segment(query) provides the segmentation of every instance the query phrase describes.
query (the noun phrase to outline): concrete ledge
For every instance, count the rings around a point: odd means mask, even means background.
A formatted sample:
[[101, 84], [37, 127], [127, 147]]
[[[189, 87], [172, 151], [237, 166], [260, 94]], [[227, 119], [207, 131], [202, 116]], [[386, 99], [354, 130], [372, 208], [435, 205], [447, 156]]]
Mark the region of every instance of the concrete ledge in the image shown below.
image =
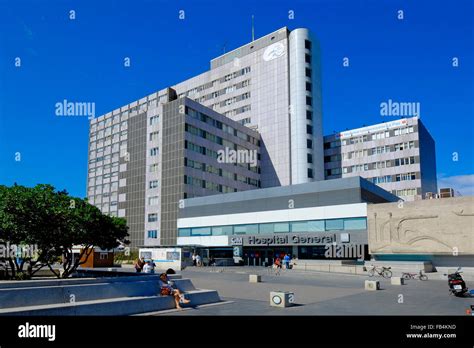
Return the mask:
[[196, 290], [190, 279], [175, 279], [177, 280], [173, 280], [174, 285], [181, 291], [184, 292], [192, 291]]
[[380, 285], [379, 281], [377, 281], [365, 280], [365, 290], [372, 291], [380, 290]]
[[365, 266], [368, 267], [372, 265], [379, 267], [385, 266], [386, 267], [391, 267], [392, 272], [396, 273], [409, 272], [413, 273], [417, 273], [421, 270], [424, 272], [433, 272], [434, 269], [431, 261], [384, 261], [373, 260], [369, 261], [365, 261]]
[[251, 274], [249, 276], [249, 282], [252, 283], [257, 283], [261, 282], [261, 275]]
[[[138, 278], [134, 278], [135, 281], [126, 281], [122, 282], [118, 281], [110, 282], [78, 284], [53, 286], [40, 286], [0, 289], [0, 308], [7, 308], [28, 306], [76, 302], [125, 297], [134, 297], [153, 296], [159, 294], [159, 283], [156, 278], [142, 281]], [[196, 290], [189, 279], [175, 279], [176, 286], [182, 291], [187, 292], [187, 291]]]
[[[50, 305], [45, 305], [6, 309], [0, 309], [0, 315], [11, 316], [80, 316], [93, 315], [108, 316], [129, 315], [163, 310], [167, 310], [175, 308], [174, 300], [172, 296], [151, 296], [149, 297], [129, 297], [88, 301], [81, 302], [73, 304], [69, 303]], [[218, 293], [214, 290], [196, 290], [185, 294], [186, 298], [190, 299], [191, 303], [186, 306], [191, 306], [219, 302], [220, 300]]]
[[[99, 283], [129, 282], [144, 281], [150, 280], [159, 281], [159, 274], [140, 274], [142, 275], [127, 277], [129, 276], [117, 277], [81, 278], [53, 279], [30, 280], [18, 281], [0, 281], [0, 289], [15, 288], [23, 288], [55, 286], [94, 284]], [[169, 280], [182, 279], [181, 275], [176, 274], [174, 275], [168, 275]]]
[[394, 285], [403, 285], [404, 283], [404, 278], [398, 277], [391, 277], [391, 284]]

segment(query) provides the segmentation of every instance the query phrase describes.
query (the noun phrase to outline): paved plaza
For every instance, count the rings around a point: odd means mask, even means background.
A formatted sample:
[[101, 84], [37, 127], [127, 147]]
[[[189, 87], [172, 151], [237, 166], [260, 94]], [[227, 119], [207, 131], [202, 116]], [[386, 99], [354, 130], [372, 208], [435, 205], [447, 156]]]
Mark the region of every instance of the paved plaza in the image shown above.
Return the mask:
[[[264, 267], [230, 267], [225, 269], [191, 268], [182, 271], [183, 277], [191, 279], [197, 288], [217, 290], [223, 302], [218, 304], [199, 306], [181, 311], [171, 310], [155, 315], [441, 315], [456, 315], [465, 316], [468, 308], [474, 304], [474, 298], [457, 298], [449, 294], [447, 280], [439, 280], [439, 274], [427, 274], [431, 279], [427, 281], [409, 280], [402, 286], [392, 285], [388, 279], [358, 275], [317, 272], [299, 272], [291, 270], [285, 271], [279, 276], [269, 273]], [[295, 292], [295, 307], [277, 308], [269, 306], [269, 293], [276, 290]], [[380, 280], [381, 291], [364, 291], [364, 280]], [[262, 274], [262, 283], [249, 283], [249, 274]]]

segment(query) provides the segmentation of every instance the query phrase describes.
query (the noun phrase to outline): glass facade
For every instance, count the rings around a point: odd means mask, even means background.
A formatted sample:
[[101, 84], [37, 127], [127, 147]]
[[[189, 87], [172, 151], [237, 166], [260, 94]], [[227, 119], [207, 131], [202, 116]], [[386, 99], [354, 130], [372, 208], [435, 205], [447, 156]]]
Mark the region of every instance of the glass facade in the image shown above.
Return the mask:
[[366, 230], [367, 226], [367, 221], [365, 217], [356, 217], [354, 218], [333, 219], [319, 220], [296, 221], [290, 222], [282, 222], [255, 224], [248, 224], [207, 227], [185, 228], [180, 228], [178, 232], [178, 237], [201, 236], [241, 235], [269, 234], [278, 233], [303, 233], [318, 232], [333, 231], [356, 230]]

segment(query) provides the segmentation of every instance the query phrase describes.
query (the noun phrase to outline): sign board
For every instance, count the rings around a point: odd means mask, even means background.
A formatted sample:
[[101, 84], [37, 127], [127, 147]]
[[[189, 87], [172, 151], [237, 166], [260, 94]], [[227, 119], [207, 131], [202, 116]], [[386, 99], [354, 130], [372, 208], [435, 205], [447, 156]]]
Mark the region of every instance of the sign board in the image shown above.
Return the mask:
[[152, 260], [155, 264], [157, 269], [165, 269], [172, 268], [178, 270], [182, 269], [182, 248], [143, 248], [139, 250], [139, 256], [145, 258], [145, 260]]
[[341, 132], [336, 135], [336, 139], [343, 139], [366, 134], [384, 130], [391, 129], [397, 127], [405, 126], [409, 123], [407, 119], [400, 119], [402, 120], [397, 120], [371, 126], [355, 129], [348, 131]]
[[229, 245], [256, 246], [272, 246], [295, 245], [323, 245], [337, 243], [338, 241], [337, 235], [333, 233], [289, 233], [287, 234], [282, 234], [274, 235], [276, 234], [262, 235], [243, 235], [239, 237], [229, 237]]

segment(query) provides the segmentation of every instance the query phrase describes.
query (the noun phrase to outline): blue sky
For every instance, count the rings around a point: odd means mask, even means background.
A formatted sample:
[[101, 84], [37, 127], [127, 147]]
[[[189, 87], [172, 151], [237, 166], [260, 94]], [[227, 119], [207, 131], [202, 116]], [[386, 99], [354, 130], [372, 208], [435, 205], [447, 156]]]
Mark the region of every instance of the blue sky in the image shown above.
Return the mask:
[[[28, 186], [47, 182], [83, 198], [86, 190], [88, 117], [55, 117], [55, 104], [64, 100], [96, 103], [96, 116], [208, 70], [209, 60], [223, 53], [224, 45], [228, 51], [251, 41], [251, 16], [255, 15], [255, 36], [259, 37], [284, 26], [309, 28], [320, 41], [322, 50], [323, 122], [325, 134], [391, 120], [397, 117], [380, 116], [380, 103], [389, 100], [420, 103], [422, 120], [436, 141], [437, 168], [440, 184], [454, 186], [463, 194], [474, 194], [473, 83], [473, 1], [406, 1], [384, 0], [346, 1], [336, 0], [288, 1], [178, 1], [140, 0], [129, 1], [57, 0], [44, 1], [0, 0], [0, 184], [10, 185], [15, 182]], [[124, 68], [124, 57], [131, 58], [131, 68]], [[459, 58], [459, 67], [452, 67], [453, 56]], [[349, 58], [349, 68], [342, 65], [344, 56]], [[184, 10], [185, 20], [178, 19], [179, 10]], [[15, 57], [21, 58], [21, 67], [15, 67]], [[403, 21], [397, 18], [399, 9], [403, 11]], [[74, 10], [76, 19], [69, 19], [70, 10]], [[290, 10], [294, 11], [294, 19], [287, 18]], [[453, 152], [458, 153], [458, 161], [453, 161]]]

